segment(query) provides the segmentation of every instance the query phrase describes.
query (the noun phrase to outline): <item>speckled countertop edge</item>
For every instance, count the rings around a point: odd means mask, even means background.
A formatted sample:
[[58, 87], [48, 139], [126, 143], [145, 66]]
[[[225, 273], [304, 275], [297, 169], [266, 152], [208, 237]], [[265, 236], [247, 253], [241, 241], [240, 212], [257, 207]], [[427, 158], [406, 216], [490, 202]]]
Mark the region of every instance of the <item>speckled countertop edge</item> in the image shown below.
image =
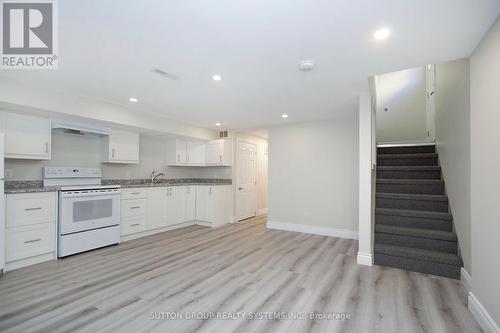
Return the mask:
[[[188, 178], [186, 179], [162, 179], [157, 181], [159, 183], [151, 184], [149, 179], [112, 179], [102, 180], [102, 185], [119, 185], [123, 188], [157, 187], [180, 186], [184, 186], [207, 185], [211, 186], [220, 185], [231, 185], [232, 183], [231, 179], [210, 179]], [[7, 194], [27, 193], [50, 192], [58, 191], [60, 187], [54, 186], [44, 187], [42, 181], [5, 181], [5, 188], [4, 192]]]

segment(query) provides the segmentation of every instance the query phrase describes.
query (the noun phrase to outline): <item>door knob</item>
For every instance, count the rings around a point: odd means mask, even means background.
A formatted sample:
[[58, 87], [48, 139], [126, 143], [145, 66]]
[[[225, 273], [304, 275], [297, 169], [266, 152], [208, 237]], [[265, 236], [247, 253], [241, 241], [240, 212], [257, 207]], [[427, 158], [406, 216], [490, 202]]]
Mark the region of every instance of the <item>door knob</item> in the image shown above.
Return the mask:
[[238, 190], [240, 190], [240, 191], [244, 189], [243, 187], [239, 187]]

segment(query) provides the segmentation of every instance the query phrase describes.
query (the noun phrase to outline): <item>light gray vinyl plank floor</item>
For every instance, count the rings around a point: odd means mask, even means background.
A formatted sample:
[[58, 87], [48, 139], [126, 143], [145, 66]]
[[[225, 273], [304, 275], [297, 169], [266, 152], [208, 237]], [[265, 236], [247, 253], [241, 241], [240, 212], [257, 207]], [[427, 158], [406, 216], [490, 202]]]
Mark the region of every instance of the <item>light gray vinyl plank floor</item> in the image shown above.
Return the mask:
[[[256, 218], [215, 229], [193, 226], [165, 232], [90, 252], [9, 272], [0, 278], [0, 331], [13, 332], [385, 332], [480, 332], [478, 325], [467, 308], [465, 291], [459, 281], [439, 277], [378, 266], [369, 267], [356, 265], [357, 242], [352, 240], [266, 229], [265, 218]], [[194, 319], [165, 319], [167, 313], [179, 315], [196, 314], [203, 317]], [[213, 316], [231, 314], [232, 318], [224, 320]]]

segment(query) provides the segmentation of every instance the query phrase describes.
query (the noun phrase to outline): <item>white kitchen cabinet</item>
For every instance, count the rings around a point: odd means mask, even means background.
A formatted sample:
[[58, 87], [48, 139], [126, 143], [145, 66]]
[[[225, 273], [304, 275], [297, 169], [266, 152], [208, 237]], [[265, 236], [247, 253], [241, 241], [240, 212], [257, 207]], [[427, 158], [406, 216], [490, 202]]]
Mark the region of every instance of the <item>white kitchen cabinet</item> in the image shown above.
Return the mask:
[[191, 165], [205, 165], [206, 163], [206, 143], [203, 141], [188, 141], [187, 144], [187, 163]]
[[180, 166], [184, 165], [197, 166], [202, 166], [206, 164], [206, 145], [204, 141], [198, 140], [185, 140], [178, 139], [167, 141], [167, 165], [172, 166]]
[[170, 187], [158, 187], [156, 188], [148, 188], [147, 215], [147, 221], [146, 225], [147, 229], [154, 229], [164, 227], [169, 225], [167, 221], [168, 215], [167, 199]]
[[112, 129], [109, 136], [104, 137], [102, 141], [101, 153], [102, 157], [101, 159], [103, 163], [118, 163], [139, 164], [139, 133]]
[[210, 226], [215, 227], [225, 224], [229, 222], [232, 202], [230, 199], [231, 186], [223, 185], [217, 185], [215, 186], [197, 186], [196, 191], [196, 220], [210, 223]]
[[210, 218], [212, 214], [211, 207], [211, 186], [196, 186], [196, 203], [195, 216], [197, 221], [201, 221], [210, 222]]
[[134, 199], [146, 199], [147, 197], [147, 192], [148, 188], [122, 188], [121, 191], [121, 200]]
[[121, 221], [121, 236], [125, 236], [141, 232], [146, 230], [146, 219], [142, 216], [134, 216], [132, 217], [122, 218]]
[[187, 221], [194, 221], [196, 218], [196, 187], [194, 186], [187, 186], [182, 188], [186, 189], [185, 190], [186, 201], [185, 210], [185, 216], [184, 220]]
[[49, 160], [51, 157], [51, 123], [49, 118], [40, 117], [22, 114], [7, 112], [0, 112], [0, 117], [3, 130], [5, 134], [5, 158]]
[[121, 236], [126, 236], [145, 231], [147, 227], [146, 224], [148, 212], [147, 188], [132, 188], [128, 189], [122, 189], [121, 194]]
[[167, 165], [183, 165], [187, 164], [187, 141], [183, 140], [175, 139], [177, 140], [167, 140]]
[[232, 141], [228, 139], [219, 139], [215, 140], [212, 140], [206, 143], [206, 165], [215, 165], [228, 166], [232, 165]]
[[140, 216], [141, 217], [145, 217], [147, 213], [147, 200], [145, 199], [129, 199], [127, 200], [121, 200], [121, 217], [123, 218], [136, 217]]
[[186, 221], [185, 219], [186, 211], [185, 213], [186, 203], [186, 187], [182, 186], [167, 187], [167, 198], [166, 202], [167, 214], [167, 225], [172, 225], [181, 223]]
[[53, 223], [56, 219], [57, 213], [55, 209], [57, 203], [55, 192], [51, 192], [47, 193], [36, 193], [14, 194], [10, 194], [6, 196], [6, 204], [7, 208], [6, 213], [6, 227], [16, 227], [36, 224]]
[[11, 270], [38, 263], [56, 258], [56, 244], [57, 192], [45, 192], [39, 193], [7, 194], [6, 199], [6, 270]]

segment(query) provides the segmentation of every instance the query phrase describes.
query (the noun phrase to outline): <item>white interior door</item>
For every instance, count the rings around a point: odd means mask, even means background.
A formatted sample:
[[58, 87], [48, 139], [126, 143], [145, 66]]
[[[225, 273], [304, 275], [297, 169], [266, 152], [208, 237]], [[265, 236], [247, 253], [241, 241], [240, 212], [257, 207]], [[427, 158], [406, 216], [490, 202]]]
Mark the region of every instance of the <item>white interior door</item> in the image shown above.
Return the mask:
[[256, 155], [257, 149], [256, 145], [239, 139], [237, 143], [236, 174], [236, 219], [239, 221], [256, 215], [257, 209], [256, 172]]
[[426, 111], [427, 133], [427, 141], [434, 142], [435, 138], [435, 97], [436, 93], [435, 78], [436, 72], [434, 64], [431, 64], [426, 67]]

